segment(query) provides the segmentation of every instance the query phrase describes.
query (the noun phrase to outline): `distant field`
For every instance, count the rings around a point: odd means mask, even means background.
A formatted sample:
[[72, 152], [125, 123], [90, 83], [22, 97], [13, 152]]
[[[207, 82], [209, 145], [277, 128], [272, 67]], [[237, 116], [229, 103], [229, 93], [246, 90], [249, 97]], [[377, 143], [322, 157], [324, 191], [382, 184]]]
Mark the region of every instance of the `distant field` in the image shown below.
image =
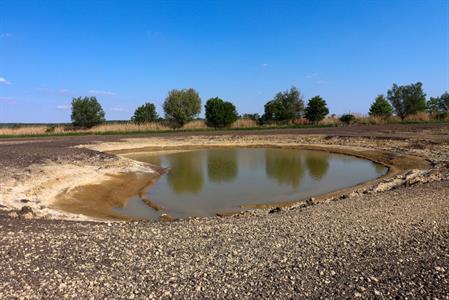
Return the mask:
[[[40, 123], [0, 123], [0, 138], [44, 136], [108, 135], [111, 134], [132, 134], [162, 132], [183, 131], [209, 131], [214, 129], [207, 126], [203, 120], [195, 120], [184, 125], [183, 127], [175, 129], [162, 122], [157, 122], [142, 124], [137, 124], [127, 121], [109, 121], [104, 124], [88, 129], [74, 129], [70, 123], [50, 123], [46, 124]], [[317, 124], [311, 124], [307, 121], [303, 119], [298, 119], [285, 124], [274, 124], [258, 125], [255, 120], [249, 119], [239, 119], [227, 129], [234, 129], [258, 130], [278, 128], [304, 128], [345, 126], [337, 117], [328, 117]], [[407, 118], [403, 122], [398, 118], [394, 117], [387, 120], [373, 117], [357, 117], [353, 124], [373, 125], [386, 124], [407, 124], [430, 123], [441, 123], [448, 122], [449, 120], [434, 120], [424, 115], [418, 115]]]

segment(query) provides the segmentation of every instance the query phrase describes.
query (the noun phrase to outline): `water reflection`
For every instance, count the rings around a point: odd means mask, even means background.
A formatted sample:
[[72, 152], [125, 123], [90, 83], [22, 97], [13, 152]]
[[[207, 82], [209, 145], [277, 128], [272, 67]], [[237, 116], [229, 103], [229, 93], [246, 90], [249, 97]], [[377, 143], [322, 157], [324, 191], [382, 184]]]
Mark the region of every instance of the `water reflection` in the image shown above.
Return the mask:
[[325, 152], [316, 152], [318, 151], [312, 152], [310, 151], [305, 153], [305, 160], [308, 171], [311, 176], [316, 179], [320, 179], [324, 177], [326, 174], [329, 168], [329, 153]]
[[384, 167], [370, 161], [354, 157], [323, 152], [289, 149], [273, 149], [261, 148], [255, 149], [236, 148], [232, 149], [211, 149], [182, 152], [171, 152], [146, 154], [142, 153], [131, 155], [127, 157], [148, 162], [170, 168], [167, 174], [160, 177], [156, 184], [150, 188], [144, 198], [151, 199], [151, 202], [162, 209], [148, 213], [141, 207], [147, 203], [140, 201], [131, 202], [119, 212], [137, 216], [147, 215], [149, 219], [154, 219], [164, 213], [176, 218], [183, 218], [191, 216], [212, 216], [219, 212], [240, 211], [242, 205], [254, 205], [290, 201], [307, 198], [350, 186], [378, 177], [387, 171]]
[[275, 179], [278, 183], [290, 186], [294, 188], [299, 188], [302, 179], [304, 174], [304, 169], [301, 160], [301, 152], [297, 151], [284, 151], [276, 149], [267, 149], [265, 159], [266, 173], [268, 177]]
[[225, 149], [221, 150], [209, 151], [207, 154], [207, 159], [208, 179], [212, 182], [228, 182], [233, 180], [237, 177], [238, 173], [237, 151], [234, 149]]
[[202, 155], [200, 151], [193, 151], [191, 152], [183, 152], [165, 156], [168, 162], [170, 169], [167, 175], [167, 181], [170, 187], [178, 194], [195, 194], [200, 193], [204, 185]]

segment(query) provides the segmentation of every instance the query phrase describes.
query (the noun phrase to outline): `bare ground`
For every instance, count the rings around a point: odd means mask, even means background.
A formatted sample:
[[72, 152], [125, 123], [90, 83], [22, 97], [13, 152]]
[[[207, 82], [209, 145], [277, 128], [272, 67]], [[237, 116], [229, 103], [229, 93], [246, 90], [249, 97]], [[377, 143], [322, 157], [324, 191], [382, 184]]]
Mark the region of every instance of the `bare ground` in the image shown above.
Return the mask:
[[[355, 147], [367, 146], [426, 158], [439, 172], [436, 180], [430, 183], [409, 181], [393, 189], [377, 193], [361, 193], [356, 196], [309, 206], [276, 210], [272, 213], [239, 217], [199, 219], [170, 222], [136, 222], [98, 223], [16, 218], [9, 217], [7, 212], [0, 212], [0, 298], [144, 298], [354, 298], [428, 298], [449, 299], [449, 179], [447, 175], [449, 125], [395, 125], [366, 127], [268, 132], [225, 132], [238, 140], [244, 136], [289, 134], [290, 139], [308, 140], [312, 145], [316, 139], [335, 145]], [[124, 137], [105, 137], [63, 138], [43, 140], [0, 141], [0, 165], [8, 167], [11, 171], [50, 161], [115, 159], [109, 155], [84, 148], [69, 147], [99, 141], [113, 144]], [[180, 136], [164, 135], [164, 139], [194, 140], [188, 133]], [[309, 133], [322, 135], [306, 137]]]

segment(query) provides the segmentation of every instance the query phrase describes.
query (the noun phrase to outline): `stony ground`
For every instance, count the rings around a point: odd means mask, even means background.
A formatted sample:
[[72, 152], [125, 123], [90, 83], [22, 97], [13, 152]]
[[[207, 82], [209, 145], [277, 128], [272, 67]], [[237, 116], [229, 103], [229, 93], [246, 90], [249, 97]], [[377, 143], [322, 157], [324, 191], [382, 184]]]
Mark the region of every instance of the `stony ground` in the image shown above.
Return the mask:
[[443, 181], [370, 195], [257, 217], [192, 220], [167, 223], [124, 223], [102, 224], [62, 221], [11, 219], [4, 214], [0, 215], [0, 298], [90, 298], [250, 298], [348, 298], [356, 297], [449, 299], [449, 181]]
[[[200, 219], [171, 222], [96, 223], [12, 218], [0, 210], [0, 299], [29, 298], [33, 299], [91, 298], [124, 299], [171, 298], [382, 298], [413, 299], [417, 298], [449, 299], [449, 179], [443, 181], [398, 188], [389, 191], [258, 216]], [[0, 141], [0, 165], [2, 169], [24, 167], [49, 160], [80, 159], [101, 155], [93, 150], [67, 148], [73, 145], [99, 140], [116, 140], [120, 137], [79, 137], [43, 140]], [[389, 127], [373, 127], [372, 131], [357, 129], [329, 129], [321, 134], [348, 136], [372, 136], [407, 139], [411, 136], [419, 142], [411, 143], [418, 153], [431, 148], [433, 158], [447, 157], [448, 125], [413, 126], [400, 129]]]

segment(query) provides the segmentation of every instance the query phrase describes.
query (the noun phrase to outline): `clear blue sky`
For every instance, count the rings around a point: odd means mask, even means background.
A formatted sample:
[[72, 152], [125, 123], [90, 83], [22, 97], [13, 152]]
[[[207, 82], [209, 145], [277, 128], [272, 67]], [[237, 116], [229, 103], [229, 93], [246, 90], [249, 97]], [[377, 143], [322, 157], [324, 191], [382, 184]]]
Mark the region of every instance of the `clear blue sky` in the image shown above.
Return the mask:
[[216, 96], [235, 103], [239, 113], [261, 113], [265, 102], [271, 99], [275, 93], [296, 85], [307, 99], [318, 94], [326, 99], [333, 114], [349, 112], [366, 113], [375, 95], [386, 92], [393, 83], [404, 84], [421, 81], [428, 96], [437, 96], [449, 89], [449, 0], [392, 0], [278, 1], [182, 0], [160, 1], [36, 1], [0, 0], [0, 122], [58, 122], [71, 120], [69, 105], [72, 97], [95, 95], [104, 107], [108, 119], [128, 119], [137, 106], [147, 101], [154, 102], [162, 113], [160, 106], [170, 89], [192, 87], [198, 90], [203, 100]]

